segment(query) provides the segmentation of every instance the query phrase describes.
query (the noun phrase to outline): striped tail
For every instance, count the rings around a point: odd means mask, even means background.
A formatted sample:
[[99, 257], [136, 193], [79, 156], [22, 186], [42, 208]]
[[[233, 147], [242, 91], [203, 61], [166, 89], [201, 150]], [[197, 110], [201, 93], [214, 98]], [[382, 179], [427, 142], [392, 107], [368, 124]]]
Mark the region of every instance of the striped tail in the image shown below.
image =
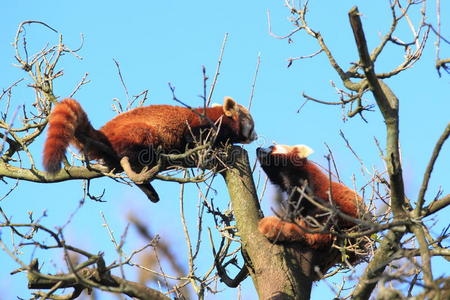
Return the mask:
[[43, 159], [43, 163], [44, 167], [48, 172], [53, 174], [57, 172], [61, 169], [61, 163], [65, 156], [66, 150], [70, 143], [72, 142], [76, 143], [75, 136], [76, 132], [81, 130], [87, 133], [92, 130], [95, 131], [92, 127], [88, 119], [86, 114], [80, 105], [76, 100], [67, 98], [63, 100], [55, 106], [49, 117], [49, 126], [47, 134], [47, 138], [44, 146]]

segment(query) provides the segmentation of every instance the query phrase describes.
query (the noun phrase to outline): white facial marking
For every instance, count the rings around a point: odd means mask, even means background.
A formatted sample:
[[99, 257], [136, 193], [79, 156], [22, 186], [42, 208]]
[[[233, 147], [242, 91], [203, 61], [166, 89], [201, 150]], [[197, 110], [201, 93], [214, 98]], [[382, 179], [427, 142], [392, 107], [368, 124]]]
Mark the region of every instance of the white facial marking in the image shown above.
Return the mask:
[[291, 147], [286, 145], [276, 144], [273, 146], [272, 153], [273, 154], [289, 154], [287, 153], [291, 152]]

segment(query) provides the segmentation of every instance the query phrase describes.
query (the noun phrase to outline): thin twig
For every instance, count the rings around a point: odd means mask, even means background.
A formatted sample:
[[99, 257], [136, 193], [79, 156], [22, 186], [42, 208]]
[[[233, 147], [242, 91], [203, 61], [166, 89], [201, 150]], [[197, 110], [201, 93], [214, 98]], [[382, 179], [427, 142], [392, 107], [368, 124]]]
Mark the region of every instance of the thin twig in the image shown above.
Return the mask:
[[432, 155], [425, 171], [423, 181], [419, 193], [414, 214], [415, 217], [420, 217], [423, 205], [425, 201], [425, 195], [432, 172], [436, 161], [439, 155], [443, 145], [448, 138], [450, 134], [450, 123], [449, 123], [440, 137], [435, 146]]
[[210, 90], [209, 94], [207, 98], [206, 105], [208, 107], [210, 105], [214, 91], [215, 87], [216, 86], [218, 77], [220, 73], [220, 69], [226, 44], [228, 37], [228, 33], [225, 33], [222, 43], [222, 44], [218, 60], [215, 73]]
[[117, 68], [118, 72], [119, 78], [123, 87], [124, 88], [127, 99], [127, 101], [130, 101], [130, 99], [127, 87], [124, 81], [121, 71], [120, 67], [119, 62], [114, 59], [113, 60]]
[[249, 112], [250, 111], [252, 104], [252, 100], [253, 100], [256, 83], [257, 78], [259, 70], [261, 59], [261, 53], [259, 52], [257, 57], [257, 61], [255, 73], [253, 79], [250, 96], [248, 107]]

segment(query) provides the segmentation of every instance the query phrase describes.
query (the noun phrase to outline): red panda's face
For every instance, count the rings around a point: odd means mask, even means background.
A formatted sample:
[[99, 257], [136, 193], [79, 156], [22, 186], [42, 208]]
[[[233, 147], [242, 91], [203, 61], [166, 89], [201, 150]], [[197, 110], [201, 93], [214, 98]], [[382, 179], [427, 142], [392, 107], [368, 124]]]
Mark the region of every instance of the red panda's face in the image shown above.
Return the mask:
[[252, 142], [257, 139], [257, 135], [254, 128], [254, 122], [252, 117], [250, 113], [246, 108], [241, 105], [237, 104], [231, 97], [225, 97], [223, 105], [223, 112], [226, 119], [228, 119], [223, 123], [231, 128], [234, 134], [230, 139], [232, 143], [238, 143], [247, 144]]
[[238, 117], [240, 132], [240, 136], [243, 140], [239, 143], [247, 144], [252, 142], [256, 140], [257, 139], [257, 135], [255, 131], [255, 127], [253, 119], [251, 115], [248, 110], [244, 107], [240, 105], [238, 105]]
[[[272, 166], [283, 167], [294, 166], [298, 167], [302, 167], [306, 161], [308, 156], [314, 151], [307, 146], [303, 145], [288, 146], [287, 145], [276, 144], [268, 148], [258, 148], [257, 152], [261, 165], [268, 164]], [[261, 159], [267, 160], [263, 162]]]
[[307, 162], [307, 156], [313, 152], [309, 147], [302, 145], [293, 146], [281, 145], [274, 145], [268, 148], [257, 148], [257, 156], [261, 166], [267, 175], [271, 182], [280, 187], [281, 190], [286, 191], [290, 191], [292, 187], [301, 186], [304, 179], [307, 179], [307, 174], [304, 167]]

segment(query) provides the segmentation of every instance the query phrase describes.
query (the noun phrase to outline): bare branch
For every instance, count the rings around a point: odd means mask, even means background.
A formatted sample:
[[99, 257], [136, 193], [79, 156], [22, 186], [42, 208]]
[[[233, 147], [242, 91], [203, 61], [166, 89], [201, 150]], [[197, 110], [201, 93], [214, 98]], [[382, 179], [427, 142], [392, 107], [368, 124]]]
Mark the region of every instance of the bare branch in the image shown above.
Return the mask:
[[424, 275], [424, 280], [426, 285], [430, 288], [437, 288], [434, 283], [433, 278], [433, 274], [431, 264], [431, 256], [429, 251], [427, 242], [425, 236], [424, 231], [421, 224], [415, 224], [409, 227], [416, 238], [419, 245], [419, 250], [421, 258], [422, 268], [421, 268]]
[[299, 26], [295, 29], [293, 30], [289, 33], [283, 36], [279, 36], [273, 33], [272, 30], [270, 15], [270, 11], [268, 9], [267, 12], [268, 30], [269, 35], [270, 35], [275, 38], [280, 39], [284, 39], [289, 38], [295, 34], [297, 32], [303, 29], [303, 27]]
[[392, 207], [395, 217], [401, 217], [405, 215], [404, 206], [404, 184], [402, 174], [402, 169], [400, 160], [399, 145], [398, 143], [399, 139], [398, 101], [397, 98], [388, 86], [378, 79], [375, 73], [374, 66], [368, 52], [367, 45], [357, 7], [353, 7], [349, 12], [350, 21], [354, 35], [362, 66], [371, 90], [383, 116], [387, 127], [387, 156], [386, 160], [391, 184], [391, 195]]
[[84, 167], [80, 167], [72, 166], [66, 169], [62, 169], [54, 175], [50, 175], [49, 173], [37, 170], [29, 169], [25, 169], [16, 167], [0, 162], [0, 177], [6, 177], [23, 180], [35, 182], [49, 183], [52, 182], [59, 182], [67, 180], [84, 179], [91, 179], [101, 177], [105, 175], [109, 170], [103, 166], [97, 165], [91, 165], [91, 169]]
[[217, 81], [218, 77], [220, 73], [220, 69], [223, 57], [224, 51], [228, 37], [228, 33], [225, 33], [222, 44], [218, 60], [216, 70], [211, 87], [209, 93], [209, 94], [206, 100], [205, 107], [207, 107], [210, 105]]
[[[125, 294], [131, 297], [135, 297], [139, 299], [146, 299], [151, 300], [162, 299], [167, 300], [171, 299], [158, 291], [147, 287], [144, 285], [124, 279], [123, 278], [106, 273], [102, 273], [98, 268], [92, 269], [85, 268], [79, 271], [78, 274], [84, 280], [88, 283], [93, 283], [101, 290]], [[50, 276], [49, 275], [43, 276], [43, 274], [39, 272], [37, 259], [35, 262], [31, 264], [28, 273], [29, 288], [34, 289], [50, 289], [59, 283], [59, 288], [65, 288], [72, 287], [76, 289], [85, 289], [84, 285], [80, 284], [75, 274], [58, 274]]]
[[431, 176], [435, 163], [438, 157], [444, 143], [450, 135], [450, 123], [449, 123], [440, 137], [435, 146], [432, 155], [425, 171], [423, 181], [419, 193], [414, 213], [414, 217], [420, 217], [425, 200], [425, 194], [428, 187], [429, 180]]
[[[226, 271], [225, 266], [222, 265], [224, 259], [226, 255], [222, 254], [220, 248], [218, 252], [215, 249], [212, 236], [211, 230], [209, 230], [209, 236], [214, 258], [215, 267], [216, 267], [219, 278], [220, 277], [221, 281], [225, 283], [229, 287], [233, 288], [238, 287], [241, 282], [246, 279], [249, 273], [248, 270], [248, 266], [244, 265], [233, 279], [229, 277]], [[227, 249], [229, 244], [226, 245], [224, 253], [226, 254]], [[224, 240], [222, 238], [221, 249], [223, 245]]]
[[256, 83], [257, 78], [261, 61], [261, 53], [259, 52], [257, 57], [257, 61], [255, 73], [253, 79], [251, 91], [248, 107], [249, 112], [250, 111], [252, 104], [252, 100], [253, 100]]
[[124, 81], [120, 67], [120, 65], [118, 61], [114, 59], [113, 60], [117, 68], [118, 73], [120, 80], [121, 83], [123, 87], [128, 101], [130, 101], [130, 99], [127, 87]]
[[436, 61], [436, 68], [438, 72], [439, 76], [441, 76], [440, 70], [441, 68], [445, 71], [450, 74], [450, 58], [446, 58], [448, 59], [441, 59]]
[[323, 49], [319, 49], [319, 50], [309, 55], [306, 55], [298, 57], [294, 57], [287, 59], [288, 63], [287, 67], [289, 68], [295, 60], [300, 60], [308, 58], [312, 58], [323, 52]]
[[440, 199], [438, 199], [434, 201], [428, 206], [424, 208], [421, 214], [423, 216], [428, 216], [435, 213], [440, 210], [450, 205], [450, 194], [449, 194], [444, 197]]
[[90, 73], [85, 73], [81, 80], [75, 88], [69, 95], [68, 98], [72, 98], [79, 89], [84, 85], [90, 83], [90, 80], [86, 80], [89, 74]]

